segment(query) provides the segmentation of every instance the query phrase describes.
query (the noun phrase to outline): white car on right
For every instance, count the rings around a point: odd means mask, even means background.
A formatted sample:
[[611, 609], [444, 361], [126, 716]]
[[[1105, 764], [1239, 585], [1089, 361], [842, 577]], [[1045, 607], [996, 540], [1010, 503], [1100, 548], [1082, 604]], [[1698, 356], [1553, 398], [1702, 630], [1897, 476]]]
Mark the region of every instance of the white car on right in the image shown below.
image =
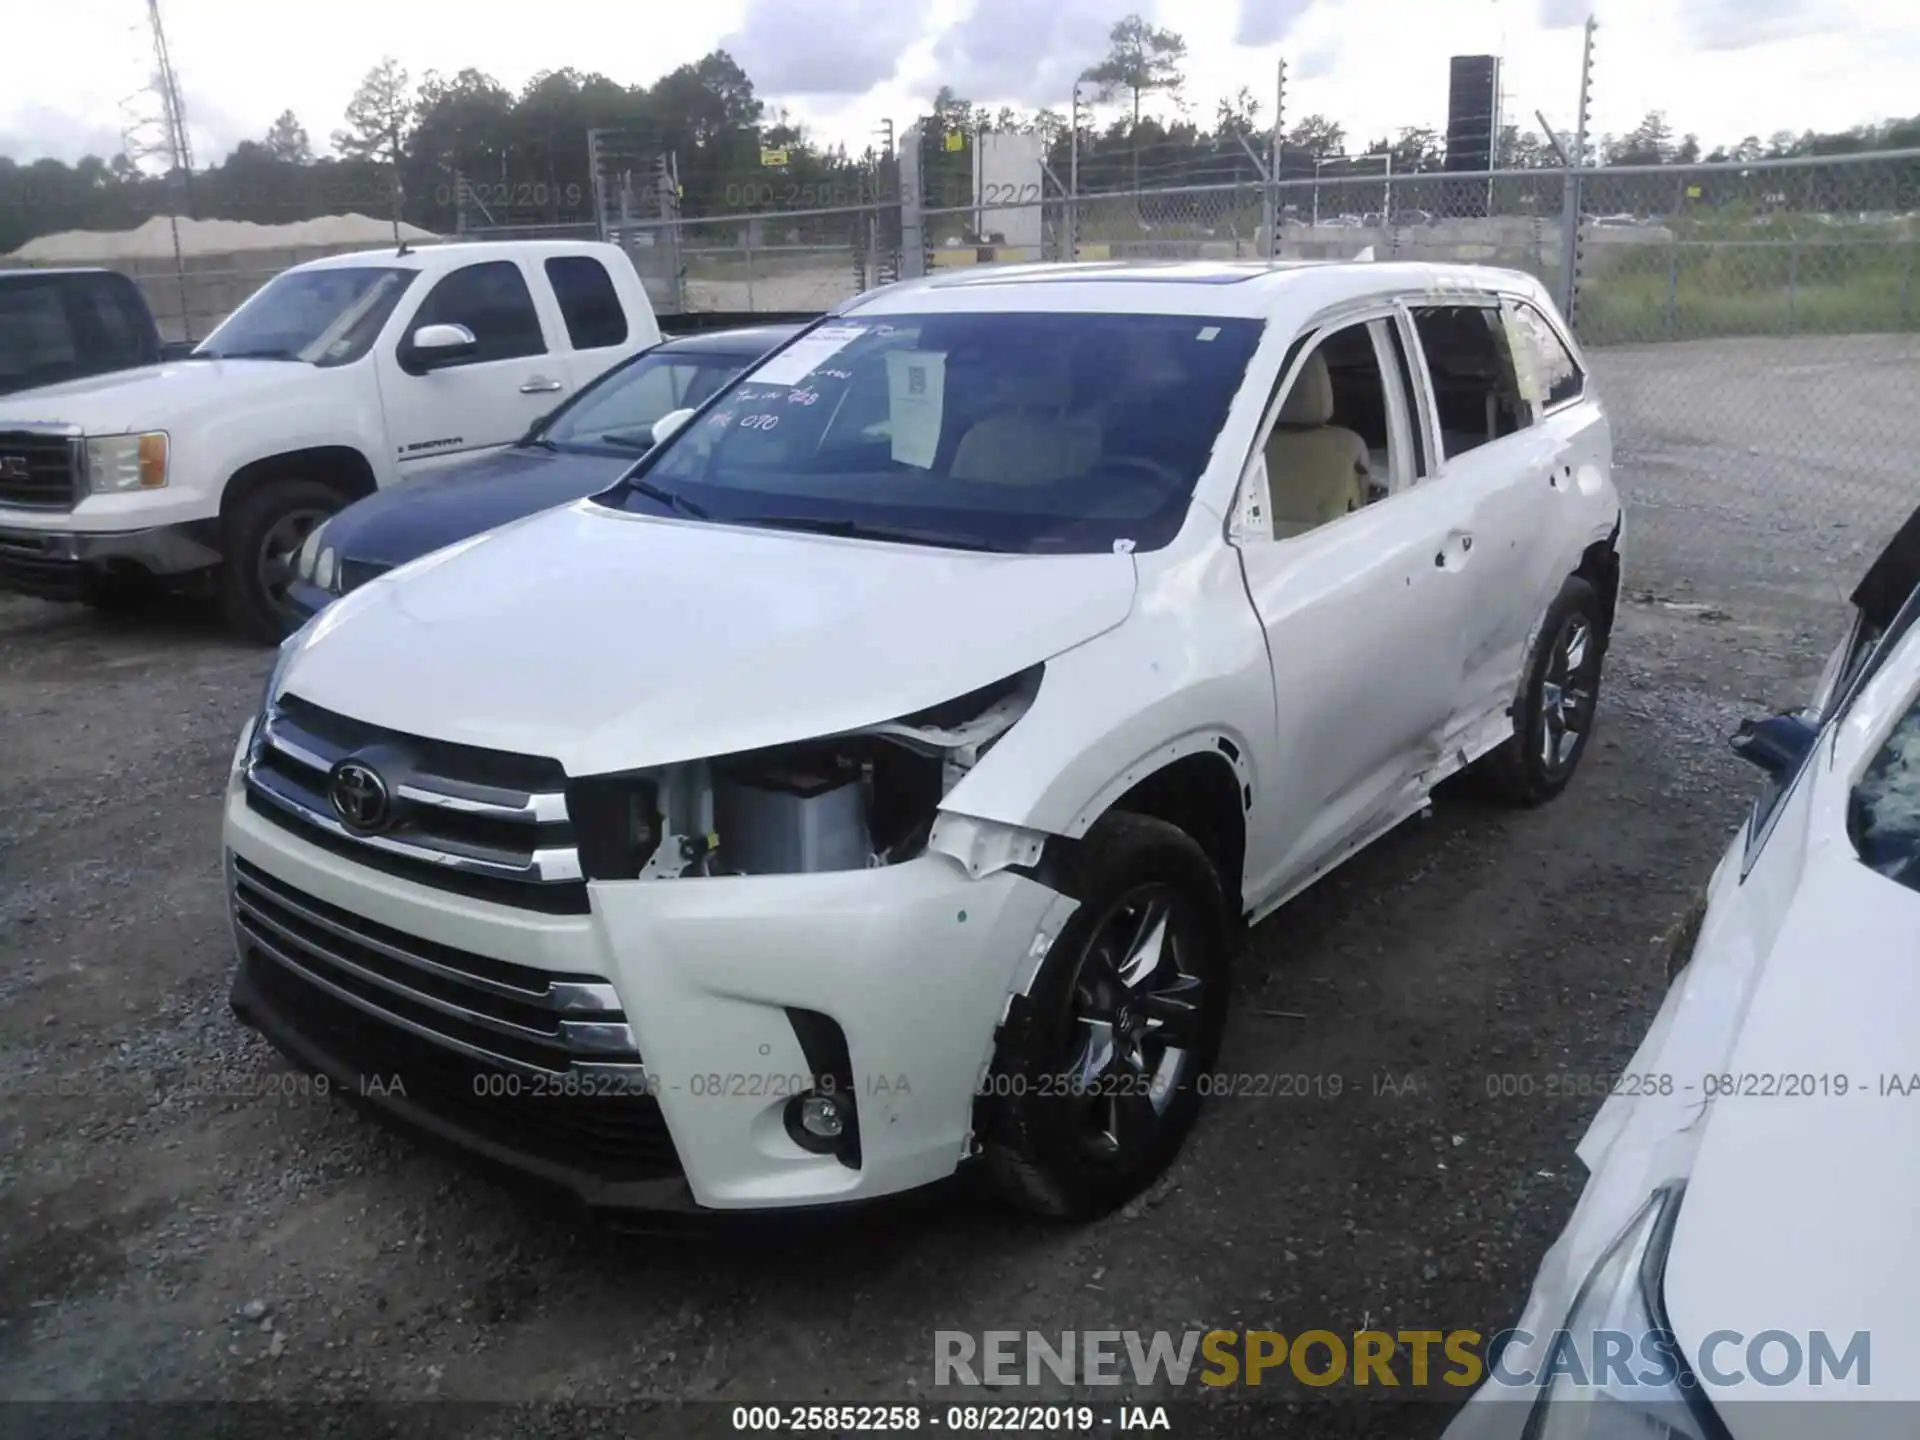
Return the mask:
[[1830, 660], [1810, 708], [1742, 725], [1733, 747], [1767, 773], [1765, 788], [1711, 879], [1690, 950], [1676, 947], [1673, 985], [1652, 1026], [1577, 1149], [1591, 1175], [1568, 1225], [1545, 1257], [1520, 1320], [1488, 1345], [1488, 1378], [1446, 1431], [1447, 1440], [1795, 1440], [1920, 1435], [1920, 510], [1915, 511], [1853, 593], [1854, 623]]

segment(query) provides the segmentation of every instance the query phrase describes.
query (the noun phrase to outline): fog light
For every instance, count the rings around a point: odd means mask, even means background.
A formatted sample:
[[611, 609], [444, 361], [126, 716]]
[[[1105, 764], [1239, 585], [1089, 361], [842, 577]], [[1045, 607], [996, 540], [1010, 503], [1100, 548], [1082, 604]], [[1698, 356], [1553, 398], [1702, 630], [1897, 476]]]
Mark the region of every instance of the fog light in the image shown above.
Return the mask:
[[822, 1140], [836, 1140], [844, 1133], [844, 1122], [839, 1102], [831, 1096], [811, 1095], [802, 1098], [799, 1115], [800, 1125], [806, 1133]]
[[788, 1102], [784, 1117], [789, 1135], [797, 1144], [816, 1153], [835, 1153], [847, 1132], [849, 1110], [844, 1101], [834, 1095], [811, 1092], [795, 1096]]

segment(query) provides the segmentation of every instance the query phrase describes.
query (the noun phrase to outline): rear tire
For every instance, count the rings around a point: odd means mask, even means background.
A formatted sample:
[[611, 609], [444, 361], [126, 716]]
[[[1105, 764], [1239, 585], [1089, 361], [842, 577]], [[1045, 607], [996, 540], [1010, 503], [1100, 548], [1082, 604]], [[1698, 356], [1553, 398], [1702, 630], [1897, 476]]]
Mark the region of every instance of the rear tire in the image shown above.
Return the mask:
[[976, 1117], [985, 1177], [1001, 1197], [1031, 1212], [1082, 1219], [1103, 1213], [1140, 1192], [1171, 1164], [1196, 1118], [1225, 1023], [1231, 934], [1221, 881], [1204, 852], [1187, 833], [1159, 819], [1117, 811], [1102, 818], [1067, 855], [1061, 886], [1080, 906], [1056, 938], [1027, 995], [1014, 999]]
[[1536, 807], [1557, 796], [1571, 780], [1591, 736], [1596, 716], [1608, 633], [1600, 597], [1588, 580], [1570, 575], [1544, 617], [1527, 662], [1513, 712], [1514, 734], [1480, 762], [1476, 770], [1496, 799], [1521, 807]]
[[224, 527], [224, 554], [220, 576], [221, 604], [227, 622], [240, 636], [266, 644], [277, 644], [298, 627], [304, 617], [287, 602], [285, 593], [299, 549], [312, 529], [345, 506], [346, 500], [338, 491], [322, 482], [287, 476], [257, 485], [235, 506]]

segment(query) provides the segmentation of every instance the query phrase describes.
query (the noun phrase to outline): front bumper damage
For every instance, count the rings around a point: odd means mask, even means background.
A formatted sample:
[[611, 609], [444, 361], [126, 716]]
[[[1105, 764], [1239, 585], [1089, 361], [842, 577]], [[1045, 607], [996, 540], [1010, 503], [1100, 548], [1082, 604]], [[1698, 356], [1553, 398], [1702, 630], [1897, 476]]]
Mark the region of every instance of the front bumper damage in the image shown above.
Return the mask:
[[[235, 938], [241, 962], [231, 996], [236, 1013], [302, 1068], [326, 1074], [338, 1090], [402, 1125], [567, 1191], [594, 1208], [743, 1210], [826, 1205], [876, 1198], [947, 1178], [970, 1152], [975, 1099], [1011, 995], [1023, 990], [1075, 903], [1004, 862], [982, 866], [980, 835], [959, 827], [973, 854], [958, 860], [935, 848], [900, 864], [853, 871], [591, 883], [589, 914], [546, 914], [454, 895], [357, 864], [280, 827], [250, 808], [238, 769], [226, 793], [224, 838], [231, 876], [238, 872], [338, 926], [346, 916], [367, 933], [265, 929], [236, 911]], [[641, 1086], [622, 1081], [620, 1095], [571, 1093], [554, 1081], [496, 1078], [488, 1065], [447, 1066], [445, 1052], [427, 1056], [339, 994], [318, 996], [300, 981], [302, 935], [335, 950], [366, 942], [611, 985], [646, 1074]], [[842, 1038], [858, 1143], [851, 1155], [814, 1153], [795, 1142], [785, 1120], [791, 1098], [819, 1081], [819, 1016]]]

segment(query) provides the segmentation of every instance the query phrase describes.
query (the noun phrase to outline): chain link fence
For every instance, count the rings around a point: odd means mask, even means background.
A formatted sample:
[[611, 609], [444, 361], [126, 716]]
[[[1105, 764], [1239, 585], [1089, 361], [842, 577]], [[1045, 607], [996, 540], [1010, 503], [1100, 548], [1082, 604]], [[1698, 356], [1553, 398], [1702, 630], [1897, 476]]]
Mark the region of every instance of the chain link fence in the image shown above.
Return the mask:
[[1585, 172], [1579, 182], [1584, 216], [1574, 315], [1612, 414], [1618, 468], [1629, 506], [1638, 585], [1663, 597], [1820, 625], [1819, 613], [1840, 605], [1870, 559], [1920, 499], [1920, 289], [1916, 289], [1916, 252], [1920, 250], [1920, 151], [1695, 167], [1650, 167]]

